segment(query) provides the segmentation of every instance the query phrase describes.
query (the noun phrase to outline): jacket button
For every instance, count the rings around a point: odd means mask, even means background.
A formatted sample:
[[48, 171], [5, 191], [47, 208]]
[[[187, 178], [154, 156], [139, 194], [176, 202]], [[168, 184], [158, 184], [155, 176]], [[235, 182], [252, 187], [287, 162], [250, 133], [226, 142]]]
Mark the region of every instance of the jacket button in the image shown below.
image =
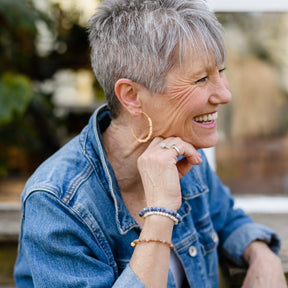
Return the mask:
[[197, 250], [195, 246], [191, 246], [191, 248], [190, 246], [188, 252], [191, 257], [195, 257], [197, 254]]
[[219, 240], [218, 237], [217, 233], [213, 231], [212, 234], [212, 239], [214, 243], [218, 243]]

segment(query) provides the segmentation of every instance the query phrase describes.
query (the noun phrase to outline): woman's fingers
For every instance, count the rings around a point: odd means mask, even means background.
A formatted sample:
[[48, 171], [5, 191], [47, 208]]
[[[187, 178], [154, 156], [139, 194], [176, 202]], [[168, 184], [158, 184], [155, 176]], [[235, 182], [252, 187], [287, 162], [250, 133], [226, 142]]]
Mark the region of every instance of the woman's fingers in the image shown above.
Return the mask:
[[[176, 209], [180, 207], [181, 203], [181, 192], [179, 179], [188, 173], [188, 172], [193, 166], [201, 163], [200, 153], [190, 144], [183, 141], [179, 138], [175, 137], [171, 137], [164, 139], [157, 136], [150, 144], [143, 154], [138, 159], [138, 167], [145, 192], [147, 204], [154, 206], [162, 206], [167, 208]], [[178, 161], [178, 156], [185, 156]]]
[[201, 164], [202, 160], [201, 158], [201, 154], [199, 152], [199, 155], [194, 156], [194, 155], [188, 158], [186, 158], [186, 157], [179, 160], [176, 165], [177, 165], [177, 167], [179, 175], [180, 178], [186, 175], [191, 169], [194, 165], [197, 165]]
[[160, 146], [163, 149], [173, 150], [169, 153], [173, 153], [174, 157], [178, 157], [183, 155], [184, 157], [178, 161], [176, 165], [177, 167], [180, 178], [186, 175], [193, 166], [193, 165], [197, 165], [201, 164], [202, 160], [201, 159], [201, 154], [190, 144], [181, 140], [180, 138], [168, 138], [166, 139], [161, 141]]

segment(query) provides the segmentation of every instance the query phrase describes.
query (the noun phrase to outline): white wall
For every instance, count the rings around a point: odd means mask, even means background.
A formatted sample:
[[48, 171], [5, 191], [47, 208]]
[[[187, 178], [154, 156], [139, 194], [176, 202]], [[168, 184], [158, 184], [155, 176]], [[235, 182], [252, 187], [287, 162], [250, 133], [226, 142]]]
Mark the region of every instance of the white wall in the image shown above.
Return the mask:
[[288, 0], [242, 0], [238, 1], [232, 0], [207, 0], [209, 4], [215, 11], [220, 12], [269, 12], [276, 11], [281, 12], [288, 11]]

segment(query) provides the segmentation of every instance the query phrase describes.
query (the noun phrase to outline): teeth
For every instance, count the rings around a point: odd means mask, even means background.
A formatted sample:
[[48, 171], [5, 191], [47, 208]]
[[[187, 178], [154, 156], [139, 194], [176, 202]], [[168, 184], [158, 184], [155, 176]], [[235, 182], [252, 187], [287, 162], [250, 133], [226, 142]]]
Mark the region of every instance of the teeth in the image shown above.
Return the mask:
[[215, 113], [209, 114], [202, 116], [195, 117], [194, 120], [197, 122], [203, 122], [212, 121], [217, 119], [218, 114], [216, 111]]

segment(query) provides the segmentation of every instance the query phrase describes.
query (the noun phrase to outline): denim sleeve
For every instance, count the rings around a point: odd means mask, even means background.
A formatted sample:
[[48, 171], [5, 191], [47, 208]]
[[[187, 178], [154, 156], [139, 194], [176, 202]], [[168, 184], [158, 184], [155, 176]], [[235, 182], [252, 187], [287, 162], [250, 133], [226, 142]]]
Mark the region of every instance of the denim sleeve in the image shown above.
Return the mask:
[[145, 286], [136, 275], [130, 267], [130, 265], [128, 265], [117, 280], [115, 284], [114, 283], [113, 288], [125, 288], [129, 287], [138, 288], [145, 288]]
[[264, 225], [253, 223], [250, 223], [243, 225], [239, 228], [231, 233], [231, 234], [226, 240], [223, 245], [223, 250], [228, 259], [232, 259], [234, 263], [240, 266], [244, 266], [245, 264], [242, 257], [245, 249], [252, 241], [259, 240], [263, 241], [268, 244], [271, 250], [275, 253], [279, 253], [281, 241], [277, 234], [272, 230]]
[[281, 244], [280, 239], [276, 233], [264, 225], [255, 224], [249, 216], [245, 214], [243, 210], [234, 208], [234, 200], [228, 188], [224, 186], [218, 177], [210, 168], [204, 154], [202, 154], [203, 164], [202, 169], [203, 169], [202, 173], [206, 176], [205, 182], [208, 183], [209, 189], [208, 198], [209, 196], [210, 212], [214, 227], [218, 234], [219, 238], [219, 251], [224, 257], [228, 257], [231, 261], [238, 265], [244, 265], [242, 258], [243, 253], [246, 247], [254, 240], [261, 240], [266, 242], [275, 253], [279, 252]]
[[119, 278], [116, 265], [100, 246], [99, 239], [95, 239], [92, 235], [91, 232], [76, 214], [75, 215], [55, 196], [51, 193], [40, 191], [32, 193], [25, 202], [22, 223], [18, 256], [14, 271], [15, 282], [19, 288], [46, 287], [75, 287], [79, 288], [84, 287], [110, 287], [145, 287], [128, 265]]

